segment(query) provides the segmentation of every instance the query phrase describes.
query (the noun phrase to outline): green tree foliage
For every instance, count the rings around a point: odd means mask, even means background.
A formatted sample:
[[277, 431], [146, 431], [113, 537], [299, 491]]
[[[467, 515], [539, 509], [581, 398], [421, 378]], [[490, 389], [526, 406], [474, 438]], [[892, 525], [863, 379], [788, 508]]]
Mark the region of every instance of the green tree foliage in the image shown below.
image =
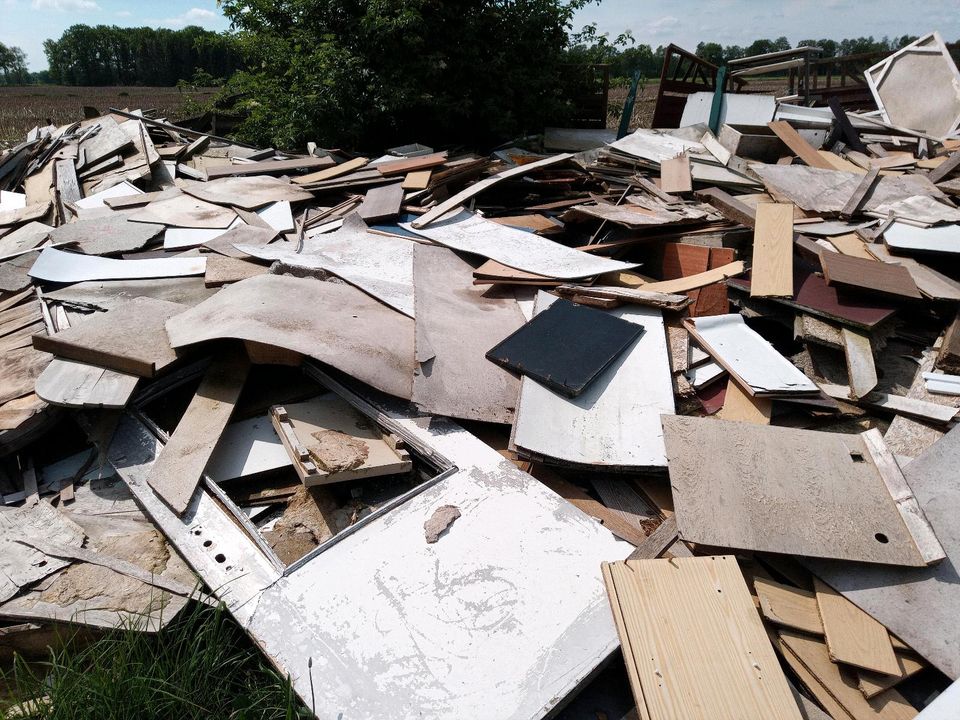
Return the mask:
[[22, 85], [29, 81], [29, 74], [26, 64], [26, 55], [22, 49], [16, 46], [7, 46], [0, 42], [0, 72], [2, 72], [2, 83], [9, 85]]
[[250, 114], [239, 130], [246, 139], [258, 143], [292, 148], [310, 139], [323, 144], [380, 148], [395, 142], [419, 141], [438, 143], [453, 141], [476, 144], [541, 130], [545, 121], [560, 119], [570, 18], [589, 0], [257, 0], [222, 0], [221, 7], [237, 32], [250, 68], [234, 77], [227, 91], [245, 93]]
[[241, 66], [239, 50], [233, 36], [208, 31], [194, 25], [178, 30], [105, 26], [74, 25], [66, 30], [58, 40], [49, 39], [44, 42], [51, 82], [72, 85], [140, 85], [173, 86], [179, 80], [192, 77], [200, 69], [214, 76], [227, 77]]

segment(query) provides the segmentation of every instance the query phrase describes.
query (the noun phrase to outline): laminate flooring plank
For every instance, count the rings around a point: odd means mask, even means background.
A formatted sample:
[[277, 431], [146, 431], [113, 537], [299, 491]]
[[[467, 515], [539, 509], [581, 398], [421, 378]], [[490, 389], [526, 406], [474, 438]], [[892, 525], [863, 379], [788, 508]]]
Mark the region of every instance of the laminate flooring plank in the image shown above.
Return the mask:
[[784, 203], [759, 203], [756, 212], [756, 225], [754, 229], [753, 260], [751, 275], [751, 297], [793, 297], [793, 225], [794, 205]]

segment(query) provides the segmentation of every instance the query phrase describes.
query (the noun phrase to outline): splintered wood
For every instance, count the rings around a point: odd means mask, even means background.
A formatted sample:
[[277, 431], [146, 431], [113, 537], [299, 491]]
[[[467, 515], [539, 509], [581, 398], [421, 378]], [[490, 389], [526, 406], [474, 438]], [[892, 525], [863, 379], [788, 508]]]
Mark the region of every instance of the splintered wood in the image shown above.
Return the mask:
[[760, 203], [757, 207], [754, 234], [753, 263], [751, 274], [750, 297], [793, 297], [793, 220], [794, 206], [790, 204]]
[[714, 557], [637, 560], [602, 564], [603, 574], [639, 715], [650, 720], [715, 720], [725, 718], [744, 720], [798, 720], [802, 717], [763, 628], [735, 559], [731, 555]]

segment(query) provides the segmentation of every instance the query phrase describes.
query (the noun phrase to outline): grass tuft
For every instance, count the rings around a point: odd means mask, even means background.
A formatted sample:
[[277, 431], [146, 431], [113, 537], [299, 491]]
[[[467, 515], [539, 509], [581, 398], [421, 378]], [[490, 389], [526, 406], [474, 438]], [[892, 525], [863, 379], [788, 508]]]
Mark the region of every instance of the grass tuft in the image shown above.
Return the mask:
[[19, 709], [0, 711], [0, 718], [29, 717], [50, 720], [206, 720], [221, 718], [231, 720], [300, 720], [314, 717], [298, 700], [288, 680], [273, 670], [224, 608], [192, 603], [161, 631], [151, 634], [140, 631], [137, 620], [110, 632], [102, 638], [82, 647], [68, 638], [50, 653], [48, 661], [28, 663], [17, 657], [13, 667], [2, 674]]

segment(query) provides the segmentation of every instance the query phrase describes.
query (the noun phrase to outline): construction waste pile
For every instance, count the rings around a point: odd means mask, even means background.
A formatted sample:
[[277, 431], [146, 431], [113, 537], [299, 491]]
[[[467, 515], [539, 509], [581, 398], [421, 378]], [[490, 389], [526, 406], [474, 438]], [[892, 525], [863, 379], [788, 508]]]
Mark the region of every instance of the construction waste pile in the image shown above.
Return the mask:
[[587, 131], [547, 129], [543, 148], [507, 147], [487, 157], [410, 145], [372, 159], [311, 147], [302, 157], [249, 147], [119, 109], [66, 127], [39, 128], [0, 158], [0, 656], [39, 654], [63, 624], [106, 629], [132, 617], [157, 632], [202, 591], [222, 603], [319, 718], [538, 720], [542, 718], [938, 720], [960, 713], [960, 531], [960, 207], [960, 74], [936, 34], [892, 55], [872, 77], [879, 110], [808, 107], [766, 99], [750, 124], [639, 130], [591, 148]]

